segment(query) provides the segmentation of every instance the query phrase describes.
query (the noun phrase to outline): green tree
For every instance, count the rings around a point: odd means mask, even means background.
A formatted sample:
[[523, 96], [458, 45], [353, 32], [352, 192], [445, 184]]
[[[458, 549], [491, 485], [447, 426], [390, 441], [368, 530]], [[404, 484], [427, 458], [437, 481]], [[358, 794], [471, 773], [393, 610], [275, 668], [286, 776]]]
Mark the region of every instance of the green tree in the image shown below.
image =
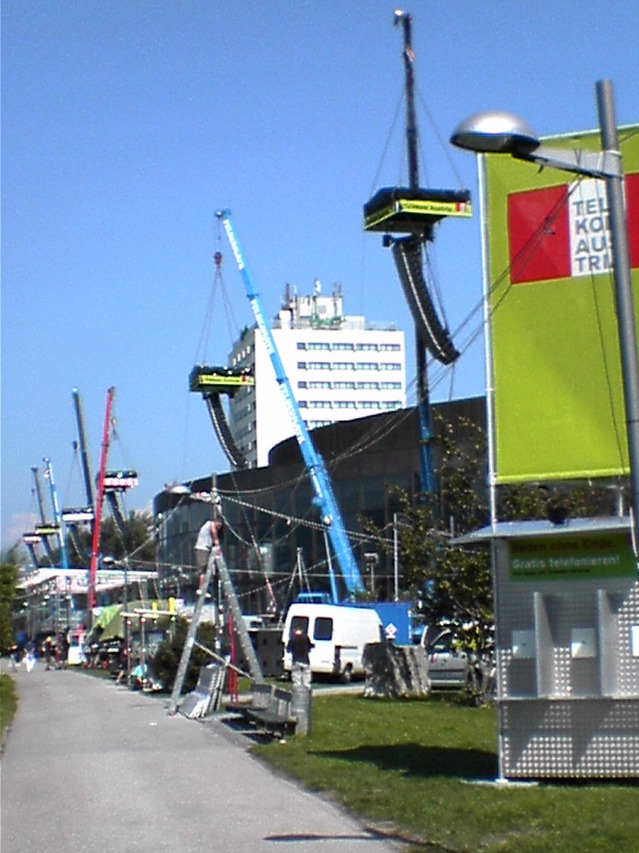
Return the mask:
[[598, 485], [592, 482], [576, 485], [572, 483], [562, 484], [520, 484], [501, 487], [499, 491], [498, 514], [501, 520], [545, 519], [555, 510], [562, 510], [570, 517], [586, 517], [612, 515], [618, 514], [618, 502], [627, 502], [629, 498], [627, 486], [621, 481], [612, 486], [606, 481]]
[[[400, 560], [412, 594], [423, 602], [423, 613], [428, 624], [439, 624], [444, 618], [450, 623], [465, 646], [482, 651], [492, 643], [493, 611], [490, 553], [487, 545], [461, 546], [454, 541], [462, 535], [482, 527], [489, 521], [488, 507], [486, 435], [480, 426], [465, 418], [449, 421], [436, 417], [434, 421], [434, 447], [437, 463], [435, 472], [439, 491], [437, 498], [422, 495], [412, 496], [401, 490], [396, 492], [404, 522], [400, 529]], [[556, 512], [578, 517], [615, 514], [617, 502], [626, 498], [622, 482], [611, 490], [609, 483], [555, 484], [551, 485], [533, 483], [499, 487], [497, 516], [502, 520], [544, 519]], [[390, 546], [380, 537], [378, 547], [388, 552]], [[368, 532], [382, 533], [369, 523], [364, 525]]]
[[[179, 617], [176, 622], [170, 636], [161, 644], [152, 661], [152, 670], [162, 682], [166, 690], [171, 691], [174, 683], [188, 630], [188, 623], [186, 619]], [[184, 681], [183, 692], [188, 693], [194, 689], [198, 680], [200, 668], [212, 662], [212, 657], [196, 644], [193, 647]], [[197, 642], [206, 648], [213, 650], [215, 646], [216, 636], [216, 628], [211, 622], [202, 622], [198, 627], [196, 638]]]
[[11, 549], [3, 557], [0, 563], [0, 650], [7, 651], [12, 645], [14, 638], [12, 619], [13, 608], [16, 597], [16, 589], [19, 573], [15, 549]]
[[400, 537], [400, 559], [408, 581], [423, 602], [423, 613], [428, 624], [437, 624], [444, 618], [450, 623], [463, 645], [481, 652], [491, 646], [493, 615], [490, 558], [488, 549], [480, 547], [463, 547], [454, 543], [455, 537], [482, 526], [487, 521], [486, 464], [486, 442], [483, 430], [467, 418], [459, 418], [455, 423], [439, 419], [436, 424], [438, 466], [436, 472], [440, 492], [437, 501], [426, 496], [412, 502], [405, 493], [400, 495], [403, 517], [408, 523], [402, 526]]
[[[128, 557], [133, 564], [154, 564], [156, 554], [153, 515], [148, 512], [133, 509], [124, 520], [124, 530], [120, 529], [113, 516], [108, 515], [102, 519], [100, 537], [100, 554], [120, 561]], [[76, 533], [76, 542], [68, 538], [68, 552], [74, 555], [72, 560], [84, 566], [91, 553], [92, 543], [92, 535], [89, 529]]]

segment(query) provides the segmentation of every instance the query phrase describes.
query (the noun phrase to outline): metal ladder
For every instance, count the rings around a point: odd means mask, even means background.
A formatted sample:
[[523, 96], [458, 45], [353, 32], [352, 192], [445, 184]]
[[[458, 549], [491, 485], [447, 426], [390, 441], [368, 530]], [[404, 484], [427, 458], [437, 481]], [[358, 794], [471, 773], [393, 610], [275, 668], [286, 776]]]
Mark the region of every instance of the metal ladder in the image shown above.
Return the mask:
[[222, 588], [233, 617], [233, 624], [253, 681], [263, 683], [264, 679], [259, 661], [249, 635], [227, 565], [220, 548], [217, 533], [213, 530], [214, 544], [212, 548], [189, 626], [168, 707], [168, 715], [174, 715], [178, 707], [184, 681], [190, 660], [205, 599], [212, 578], [216, 569], [222, 584]]

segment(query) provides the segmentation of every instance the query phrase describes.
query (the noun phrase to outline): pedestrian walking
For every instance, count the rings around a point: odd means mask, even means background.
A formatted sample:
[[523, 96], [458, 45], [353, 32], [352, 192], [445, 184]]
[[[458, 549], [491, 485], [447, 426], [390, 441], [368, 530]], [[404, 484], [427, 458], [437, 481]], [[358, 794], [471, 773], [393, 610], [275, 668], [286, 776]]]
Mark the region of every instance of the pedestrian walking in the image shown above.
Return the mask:
[[16, 644], [12, 644], [10, 651], [10, 668], [12, 672], [16, 672], [20, 663], [20, 652], [19, 648]]
[[35, 648], [33, 643], [29, 643], [25, 652], [25, 656], [24, 660], [26, 672], [31, 673], [35, 667], [36, 661], [36, 657]]

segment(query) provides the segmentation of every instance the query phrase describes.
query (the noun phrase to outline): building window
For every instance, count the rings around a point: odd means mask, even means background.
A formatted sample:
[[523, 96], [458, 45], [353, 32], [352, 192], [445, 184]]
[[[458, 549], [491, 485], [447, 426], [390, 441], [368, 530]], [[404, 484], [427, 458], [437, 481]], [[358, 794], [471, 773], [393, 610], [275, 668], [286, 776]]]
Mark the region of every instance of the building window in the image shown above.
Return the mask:
[[379, 387], [383, 390], [397, 390], [401, 389], [401, 382], [386, 382], [381, 382]]
[[308, 385], [309, 384], [305, 381], [298, 381], [297, 386], [300, 389], [307, 389]]
[[355, 370], [377, 370], [380, 366], [376, 363], [372, 362], [360, 362], [355, 365]]
[[308, 383], [310, 388], [315, 389], [331, 389], [331, 381], [312, 381]]
[[350, 362], [333, 362], [333, 369], [340, 370], [351, 370], [355, 369], [354, 363]]
[[337, 381], [333, 383], [333, 388], [337, 390], [355, 390], [355, 382], [351, 381]]
[[301, 370], [305, 370], [307, 367], [307, 363], [305, 362], [297, 362], [297, 368]]
[[377, 351], [378, 347], [377, 344], [371, 343], [358, 343], [355, 348], [359, 351]]
[[297, 342], [297, 349], [300, 350], [306, 350], [306, 343], [304, 342]]
[[331, 408], [332, 406], [331, 402], [329, 401], [317, 400], [319, 401], [309, 401], [309, 408]]
[[382, 363], [378, 366], [380, 370], [389, 371], [397, 371], [401, 370], [401, 365], [398, 363]]
[[378, 390], [379, 386], [379, 383], [372, 381], [366, 381], [362, 382], [357, 382], [357, 389], [363, 390]]
[[401, 349], [400, 344], [396, 343], [388, 343], [384, 344], [379, 344], [379, 351], [400, 351]]
[[331, 362], [307, 362], [307, 369], [314, 370], [331, 370]]
[[355, 347], [353, 343], [339, 342], [332, 344], [331, 349], [334, 351], [353, 351]]
[[327, 342], [311, 342], [307, 344], [307, 349], [309, 350], [322, 351], [326, 351], [330, 350], [330, 344]]
[[356, 405], [355, 401], [335, 401], [335, 408], [342, 409], [355, 409]]

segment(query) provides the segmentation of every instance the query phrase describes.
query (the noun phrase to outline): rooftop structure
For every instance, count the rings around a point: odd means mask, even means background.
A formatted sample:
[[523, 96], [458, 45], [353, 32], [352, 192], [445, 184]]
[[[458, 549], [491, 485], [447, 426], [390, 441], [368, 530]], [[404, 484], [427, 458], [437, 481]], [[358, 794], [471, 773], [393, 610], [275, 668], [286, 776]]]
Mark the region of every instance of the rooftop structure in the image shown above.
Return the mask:
[[[288, 285], [281, 308], [272, 324], [273, 337], [303, 417], [309, 429], [404, 407], [406, 394], [404, 333], [395, 327], [374, 328], [360, 315], [344, 315], [342, 287], [336, 284], [330, 294], [322, 294], [320, 283], [316, 281], [312, 295], [292, 294]], [[262, 467], [268, 464], [268, 453], [272, 447], [293, 434], [293, 426], [278, 386], [263, 342], [255, 327], [246, 329], [234, 344], [230, 357], [230, 367], [235, 370], [248, 370], [254, 378], [254, 385], [239, 388], [230, 401], [230, 423], [234, 440], [251, 467]]]

